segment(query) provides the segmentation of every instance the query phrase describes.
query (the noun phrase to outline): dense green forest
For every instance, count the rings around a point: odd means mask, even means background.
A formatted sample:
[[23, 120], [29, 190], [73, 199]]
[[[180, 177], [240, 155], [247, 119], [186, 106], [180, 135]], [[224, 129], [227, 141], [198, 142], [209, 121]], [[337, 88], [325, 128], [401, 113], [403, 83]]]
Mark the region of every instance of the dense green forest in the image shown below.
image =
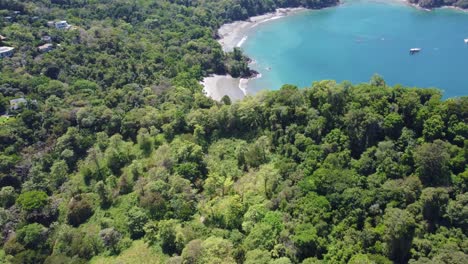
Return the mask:
[[[15, 47], [14, 56], [0, 59], [0, 112], [9, 114], [0, 118], [0, 263], [253, 263], [257, 264], [320, 263], [455, 263], [468, 264], [468, 97], [443, 100], [439, 90], [387, 86], [381, 77], [375, 76], [367, 83], [354, 85], [348, 82], [320, 81], [302, 90], [289, 84], [277, 91], [263, 92], [235, 103], [225, 97], [220, 103], [204, 96], [199, 80], [211, 73], [248, 75], [247, 58], [238, 50], [225, 54], [216, 40], [217, 28], [224, 23], [271, 11], [276, 8], [301, 6], [320, 8], [337, 4], [334, 0], [67, 0], [0, 0], [0, 34], [6, 37], [1, 46]], [[59, 30], [48, 26], [47, 21], [68, 20], [71, 30]], [[51, 36], [52, 52], [40, 53], [36, 47], [46, 43], [44, 36]], [[24, 97], [28, 102], [10, 110], [10, 100]]]

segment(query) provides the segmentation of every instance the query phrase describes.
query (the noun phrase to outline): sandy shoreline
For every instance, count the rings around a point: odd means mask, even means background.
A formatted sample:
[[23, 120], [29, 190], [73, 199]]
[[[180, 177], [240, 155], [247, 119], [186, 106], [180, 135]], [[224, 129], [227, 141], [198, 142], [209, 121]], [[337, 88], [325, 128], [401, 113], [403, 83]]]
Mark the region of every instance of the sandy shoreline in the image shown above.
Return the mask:
[[[281, 18], [293, 14], [307, 10], [306, 8], [280, 8], [274, 12], [252, 17], [245, 21], [238, 21], [223, 25], [218, 31], [220, 38], [218, 41], [225, 52], [231, 51], [236, 47], [241, 47], [243, 43], [247, 40], [247, 33], [253, 28], [263, 23]], [[220, 100], [224, 95], [228, 95], [233, 101], [240, 100], [248, 94], [247, 86], [249, 79], [234, 78], [228, 75], [212, 75], [214, 76], [205, 77], [201, 83], [203, 85], [205, 94], [215, 100]], [[259, 79], [262, 75], [254, 77]]]
[[241, 90], [239, 86], [240, 82], [238, 78], [234, 78], [228, 75], [213, 75], [215, 76], [205, 77], [201, 83], [204, 87], [204, 91], [207, 96], [215, 100], [220, 101], [223, 96], [227, 95], [233, 100], [237, 100], [242, 99], [246, 94]]
[[263, 23], [274, 20], [296, 13], [306, 10], [306, 8], [279, 8], [274, 12], [252, 17], [245, 21], [238, 21], [231, 23], [222, 25], [218, 32], [220, 38], [218, 41], [221, 45], [225, 52], [232, 51], [236, 47], [240, 47], [247, 39], [246, 35], [248, 31]]
[[[249, 31], [261, 24], [270, 21], [278, 19], [307, 10], [306, 8], [298, 7], [300, 8], [279, 8], [274, 12], [249, 18], [248, 20], [235, 22], [222, 25], [218, 30], [219, 37], [221, 38], [217, 41], [221, 44], [223, 51], [227, 52], [231, 51], [236, 47], [241, 47], [247, 40]], [[250, 93], [247, 88], [249, 80], [262, 77], [259, 75], [249, 79], [234, 78], [228, 75], [213, 75], [204, 78], [202, 82], [204, 93], [215, 100], [220, 100], [224, 95], [228, 95], [232, 101], [240, 100]], [[434, 9], [427, 9], [411, 3], [407, 0], [374, 0], [378, 2], [395, 2], [407, 5], [414, 8], [427, 11], [431, 11]], [[452, 6], [443, 6], [442, 8], [452, 9], [465, 12], [468, 12], [467, 10]], [[339, 3], [342, 4], [347, 2], [345, 1]]]

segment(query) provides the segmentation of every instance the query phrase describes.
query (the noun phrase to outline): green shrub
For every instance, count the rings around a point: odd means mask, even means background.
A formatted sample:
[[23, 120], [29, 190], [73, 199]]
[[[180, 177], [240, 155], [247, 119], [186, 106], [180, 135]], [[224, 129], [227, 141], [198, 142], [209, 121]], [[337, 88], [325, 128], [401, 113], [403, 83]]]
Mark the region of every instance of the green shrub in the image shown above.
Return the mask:
[[46, 233], [46, 228], [40, 224], [34, 223], [25, 226], [17, 231], [17, 238], [18, 242], [28, 248], [34, 249], [40, 246], [44, 245], [45, 238], [46, 236], [45, 231]]
[[42, 191], [29, 191], [23, 193], [18, 197], [17, 202], [24, 210], [29, 211], [40, 209], [46, 205], [48, 200], [48, 197], [46, 193]]

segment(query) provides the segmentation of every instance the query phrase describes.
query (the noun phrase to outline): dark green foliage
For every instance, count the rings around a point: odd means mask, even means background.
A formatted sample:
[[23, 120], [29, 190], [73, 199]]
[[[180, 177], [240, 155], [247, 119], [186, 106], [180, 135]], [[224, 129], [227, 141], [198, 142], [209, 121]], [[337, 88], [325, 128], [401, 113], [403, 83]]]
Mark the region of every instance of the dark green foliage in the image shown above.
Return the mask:
[[447, 209], [447, 215], [450, 220], [454, 226], [460, 227], [463, 231], [468, 229], [468, 193], [463, 193], [465, 194], [458, 194], [455, 200], [450, 200]]
[[119, 232], [112, 228], [105, 228], [107, 229], [102, 229], [99, 233], [99, 237], [100, 237], [105, 247], [110, 249], [110, 251], [114, 254], [118, 254], [119, 250], [117, 246], [121, 239], [121, 235]]
[[16, 199], [16, 195], [15, 190], [14, 188], [10, 186], [5, 186], [7, 187], [3, 187], [0, 191], [0, 205], [1, 203], [2, 207], [7, 208], [14, 204]]
[[35, 249], [36, 248], [42, 246], [44, 246], [44, 242], [46, 238], [46, 229], [42, 225], [35, 223], [34, 224], [30, 224], [26, 226], [25, 226], [17, 231], [17, 238], [18, 242], [25, 246], [27, 248]]
[[141, 237], [145, 234], [144, 231], [144, 226], [148, 221], [148, 216], [146, 212], [142, 209], [138, 207], [133, 207], [128, 213], [127, 217], [128, 219], [128, 228], [132, 238], [137, 239]]
[[221, 102], [225, 104], [226, 105], [231, 105], [232, 102], [231, 101], [230, 97], [226, 95], [222, 97]]
[[16, 237], [12, 237], [5, 243], [4, 248], [5, 252], [14, 256], [14, 257], [10, 259], [11, 263], [42, 263], [49, 253], [48, 250], [49, 245], [47, 241], [48, 231], [45, 227], [40, 224], [34, 223], [33, 224], [29, 224], [17, 230]]
[[409, 250], [410, 250], [415, 228], [416, 224], [412, 215], [407, 212], [407, 211], [395, 208], [388, 208], [384, 216], [384, 222], [385, 228], [384, 239], [387, 245], [388, 255], [391, 259], [399, 263], [403, 263], [407, 261], [409, 257]]
[[163, 220], [157, 223], [152, 222], [147, 225], [145, 229], [146, 234], [145, 239], [151, 244], [159, 244], [164, 253], [170, 255], [176, 254], [180, 254], [184, 246], [178, 237], [178, 232], [180, 228], [180, 224], [175, 220]]
[[414, 155], [416, 170], [420, 178], [423, 183], [432, 186], [445, 185], [450, 182], [450, 176], [449, 159], [450, 157], [448, 153], [444, 142], [438, 140], [433, 143], [425, 143], [417, 148]]
[[301, 224], [295, 227], [294, 232], [295, 233], [292, 239], [295, 244], [298, 248], [299, 252], [298, 257], [302, 259], [309, 257], [317, 256], [321, 256], [320, 247], [320, 239], [317, 234], [317, 230], [315, 228], [312, 224], [306, 223], [308, 224]]
[[98, 195], [100, 199], [101, 207], [106, 208], [111, 205], [111, 198], [108, 190], [104, 183], [101, 181], [100, 181], [96, 183], [95, 188], [97, 190], [95, 190]]
[[442, 188], [434, 188], [430, 187], [423, 190], [420, 198], [422, 205], [422, 209], [423, 217], [428, 220], [432, 227], [434, 225], [439, 224], [439, 222], [445, 214], [448, 201], [449, 201], [449, 195], [447, 190]]
[[403, 119], [400, 114], [396, 113], [390, 113], [385, 117], [383, 125], [383, 128], [387, 134], [393, 138], [397, 138], [399, 137], [404, 124]]
[[[467, 263], [467, 221], [468, 97], [443, 100], [439, 90], [388, 86], [380, 76], [374, 75], [369, 83], [357, 84], [319, 81], [303, 89], [290, 85], [235, 102], [225, 96], [219, 103], [204, 96], [199, 82], [203, 77], [214, 73], [245, 77], [254, 74], [247, 66], [248, 60], [239, 48], [225, 54], [216, 40], [216, 30], [221, 24], [286, 7], [304, 6], [318, 8], [337, 4], [334, 0], [286, 0], [126, 1], [38, 1], [0, 0], [0, 17], [13, 16], [12, 22], [0, 19], [1, 34], [8, 37], [7, 44], [18, 49], [13, 57], [0, 60], [0, 113], [6, 109], [10, 100], [23, 95], [32, 103], [11, 114], [17, 115], [0, 126], [0, 227], [3, 235], [0, 262], [25, 263], [86, 263], [98, 258], [97, 262], [139, 262], [140, 252], [132, 252], [136, 244], [150, 247], [147, 252], [162, 255], [150, 260], [184, 263]], [[46, 26], [48, 20], [67, 19], [77, 29], [62, 32]], [[43, 35], [50, 35], [56, 49], [46, 54], [35, 51]], [[424, 1], [420, 5], [431, 6], [446, 4], [464, 5], [463, 1]]]
[[57, 258], [61, 259], [66, 257], [73, 258], [79, 263], [84, 263], [98, 253], [100, 249], [103, 241], [99, 238], [97, 233], [89, 234], [76, 229], [74, 229], [69, 226], [64, 225], [61, 229], [56, 238], [54, 248], [54, 254]]
[[81, 195], [80, 195], [73, 197], [68, 204], [68, 212], [67, 216], [68, 220], [69, 223], [74, 226], [78, 226], [83, 223], [92, 215], [94, 210], [92, 205], [88, 197], [85, 197]]

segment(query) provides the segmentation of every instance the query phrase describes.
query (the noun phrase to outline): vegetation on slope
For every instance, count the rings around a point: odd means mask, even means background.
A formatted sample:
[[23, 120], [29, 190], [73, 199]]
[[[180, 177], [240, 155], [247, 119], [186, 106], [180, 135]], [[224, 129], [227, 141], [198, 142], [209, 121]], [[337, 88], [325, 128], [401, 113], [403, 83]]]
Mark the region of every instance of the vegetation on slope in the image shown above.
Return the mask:
[[[205, 97], [198, 82], [202, 75], [232, 68], [234, 54], [224, 54], [214, 39], [216, 28], [224, 22], [272, 10], [276, 7], [304, 4], [317, 8], [334, 3], [309, 1], [44, 1], [0, 1], [3, 14], [22, 11], [10, 21], [1, 22], [1, 34], [8, 37], [7, 44], [17, 48], [15, 55], [1, 61], [0, 87], [2, 112], [8, 109], [8, 99], [24, 96], [30, 103], [11, 113], [17, 116], [0, 125], [0, 225], [2, 232], [1, 262], [28, 263], [145, 262], [149, 259], [169, 263], [461, 263], [467, 262], [468, 98], [464, 97], [442, 101], [438, 90], [386, 86], [384, 81], [376, 75], [369, 84], [355, 85], [324, 80], [302, 90], [288, 84], [278, 91], [265, 92], [233, 104], [226, 100], [220, 103]], [[36, 49], [42, 35], [51, 35], [56, 49], [40, 55]], [[46, 21], [65, 19], [78, 29], [61, 31], [46, 27]]]

